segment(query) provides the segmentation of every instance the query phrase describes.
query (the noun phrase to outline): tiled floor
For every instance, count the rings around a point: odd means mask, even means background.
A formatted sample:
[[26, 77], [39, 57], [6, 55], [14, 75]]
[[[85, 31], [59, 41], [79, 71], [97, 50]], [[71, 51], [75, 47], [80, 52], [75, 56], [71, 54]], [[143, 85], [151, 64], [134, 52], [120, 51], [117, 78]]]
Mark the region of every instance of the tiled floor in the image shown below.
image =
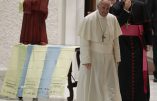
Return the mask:
[[[154, 83], [153, 80], [153, 76], [150, 76], [150, 90], [151, 92], [150, 101], [157, 101], [157, 83]], [[68, 101], [65, 99], [59, 99], [53, 98], [55, 99], [39, 99], [39, 101]], [[19, 101], [16, 99], [11, 99], [5, 98], [0, 96], [0, 101]], [[3, 78], [4, 72], [0, 72], [0, 89], [2, 85], [2, 80]], [[33, 101], [30, 99], [24, 99], [24, 101]]]
[[150, 93], [151, 97], [150, 95], [150, 101], [157, 101], [157, 83], [154, 83], [153, 80], [153, 76], [150, 76]]

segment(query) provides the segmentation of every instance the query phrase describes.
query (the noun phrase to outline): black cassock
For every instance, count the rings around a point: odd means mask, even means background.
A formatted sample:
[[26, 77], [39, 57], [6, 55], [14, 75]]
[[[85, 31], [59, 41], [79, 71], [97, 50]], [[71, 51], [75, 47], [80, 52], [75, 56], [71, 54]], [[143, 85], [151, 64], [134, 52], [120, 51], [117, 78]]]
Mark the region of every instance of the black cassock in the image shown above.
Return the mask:
[[125, 35], [121, 35], [119, 38], [121, 53], [121, 62], [119, 63], [118, 72], [119, 77], [120, 89], [122, 97], [122, 101], [149, 101], [149, 96], [150, 96], [149, 92], [150, 92], [149, 88], [149, 84], [148, 71], [143, 72], [143, 51], [146, 45], [150, 45], [152, 44], [151, 40], [152, 34], [151, 28], [150, 17], [148, 13], [148, 11], [144, 2], [145, 1], [139, 0], [132, 0], [132, 5], [129, 10], [129, 12], [123, 9], [124, 3], [123, 1], [117, 2], [111, 7], [110, 12], [116, 16], [119, 22], [120, 26], [122, 26], [126, 24], [135, 25], [142, 25], [144, 30], [142, 34], [139, 36]]

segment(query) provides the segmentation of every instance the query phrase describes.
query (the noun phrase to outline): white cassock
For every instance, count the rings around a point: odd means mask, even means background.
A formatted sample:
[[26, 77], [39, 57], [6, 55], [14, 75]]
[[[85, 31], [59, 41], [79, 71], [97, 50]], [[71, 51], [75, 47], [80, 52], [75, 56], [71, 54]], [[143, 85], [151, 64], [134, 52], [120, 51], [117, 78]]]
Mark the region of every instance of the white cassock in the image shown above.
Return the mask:
[[[122, 33], [119, 25], [117, 20], [115, 16], [111, 14], [109, 14], [105, 17], [101, 16], [98, 11], [96, 11], [85, 17], [82, 23], [78, 32], [79, 35], [81, 40], [80, 46], [81, 52], [81, 66], [80, 68], [78, 81], [77, 94], [77, 100], [75, 101], [122, 101], [121, 98], [119, 86], [117, 66], [117, 62], [121, 61], [120, 57], [120, 53], [119, 42], [118, 38], [121, 34]], [[92, 65], [91, 70], [87, 70], [87, 68], [83, 65], [82, 64], [86, 64], [87, 63], [91, 63]], [[103, 36], [104, 38], [101, 37]]]

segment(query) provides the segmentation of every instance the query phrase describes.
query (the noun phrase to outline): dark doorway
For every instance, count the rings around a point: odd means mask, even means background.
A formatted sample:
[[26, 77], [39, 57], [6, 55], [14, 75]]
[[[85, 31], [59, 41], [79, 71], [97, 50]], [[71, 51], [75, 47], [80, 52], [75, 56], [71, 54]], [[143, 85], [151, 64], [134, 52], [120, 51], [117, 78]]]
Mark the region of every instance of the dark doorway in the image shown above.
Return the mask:
[[85, 16], [89, 14], [91, 12], [95, 11], [96, 9], [96, 0], [85, 0], [85, 15], [84, 13]]

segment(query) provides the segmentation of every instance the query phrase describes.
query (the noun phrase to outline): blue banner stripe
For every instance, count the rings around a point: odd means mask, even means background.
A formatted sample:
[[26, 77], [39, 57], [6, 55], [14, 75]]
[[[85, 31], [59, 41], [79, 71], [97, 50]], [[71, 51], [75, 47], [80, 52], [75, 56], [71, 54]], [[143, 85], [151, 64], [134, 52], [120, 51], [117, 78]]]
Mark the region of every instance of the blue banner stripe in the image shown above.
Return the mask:
[[28, 66], [32, 52], [33, 48], [33, 45], [28, 45], [27, 49], [26, 58], [22, 69], [24, 70], [22, 70], [21, 79], [19, 85], [17, 96], [20, 97], [22, 97], [23, 87], [24, 85], [27, 72]]
[[42, 97], [46, 98], [44, 97], [48, 98], [49, 96], [49, 88], [51, 83], [51, 79], [53, 78], [51, 78], [53, 74], [57, 61], [59, 55], [61, 50], [61, 47], [48, 47], [45, 60], [43, 72], [41, 78], [40, 84], [38, 92], [38, 97]]

